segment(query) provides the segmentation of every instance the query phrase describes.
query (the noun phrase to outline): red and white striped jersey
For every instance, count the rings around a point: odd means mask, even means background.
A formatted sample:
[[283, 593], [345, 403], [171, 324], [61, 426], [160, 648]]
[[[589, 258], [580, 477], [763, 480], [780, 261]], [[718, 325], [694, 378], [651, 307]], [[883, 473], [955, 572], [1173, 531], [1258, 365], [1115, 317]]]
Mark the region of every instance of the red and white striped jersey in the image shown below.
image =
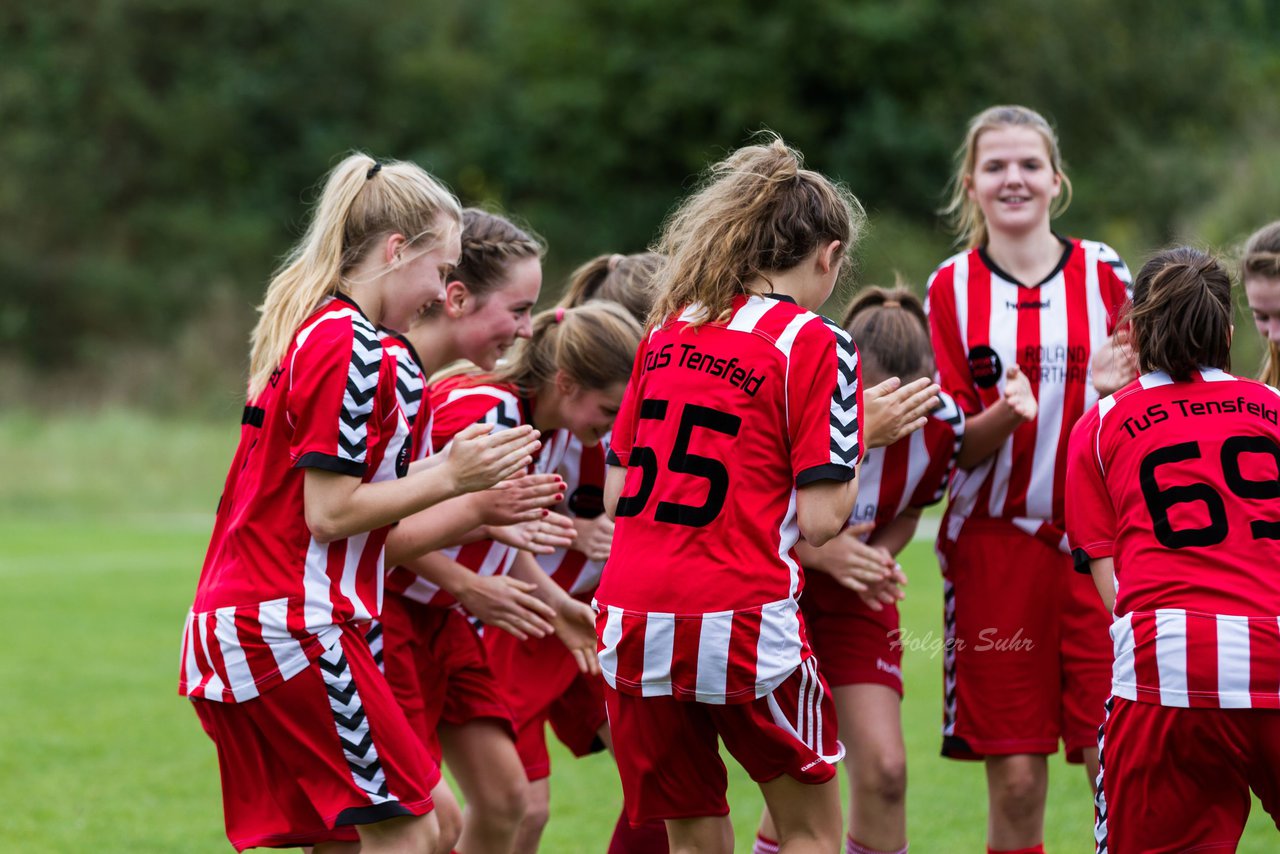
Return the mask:
[[[565, 482], [565, 500], [556, 510], [573, 518], [594, 519], [604, 514], [603, 494], [608, 436], [594, 446], [585, 446], [575, 437], [570, 437], [558, 471]], [[558, 550], [551, 555], [536, 555], [539, 565], [555, 582], [571, 595], [577, 597], [590, 597], [598, 585], [604, 565], [604, 561], [591, 561], [584, 552], [571, 548]]]
[[352, 302], [337, 296], [316, 311], [301, 327], [269, 385], [245, 407], [241, 437], [219, 504], [209, 549], [184, 631], [179, 692], [186, 696], [228, 702], [247, 701], [302, 671], [339, 637], [342, 624], [368, 620], [380, 612], [386, 527], [325, 544], [314, 540], [306, 524], [303, 497], [304, 469], [317, 468], [361, 478], [364, 482], [395, 477], [396, 453], [387, 453], [394, 437], [408, 435], [394, 394], [396, 358], [383, 352], [376, 329]]
[[[424, 457], [443, 451], [456, 434], [474, 423], [490, 424], [499, 431], [531, 423], [536, 399], [521, 396], [514, 386], [496, 381], [487, 376], [461, 375], [444, 379], [428, 388], [429, 432], [424, 435], [419, 456]], [[490, 539], [481, 540], [440, 550], [443, 554], [481, 575], [505, 575], [516, 558], [516, 549]], [[437, 585], [402, 567], [395, 567], [389, 574], [389, 589], [412, 600], [438, 607], [453, 607], [457, 599]], [[557, 430], [541, 437], [542, 446], [529, 469], [529, 473], [554, 473], [560, 464], [570, 437], [568, 430]]]
[[839, 326], [783, 297], [737, 297], [727, 320], [687, 328], [701, 309], [692, 307], [652, 331], [643, 342], [612, 435], [609, 463], [627, 467], [612, 548], [596, 597], [601, 665], [606, 681], [618, 691], [643, 696], [667, 695], [710, 703], [741, 703], [767, 695], [810, 655], [797, 605], [804, 577], [792, 550], [800, 535], [796, 520], [797, 488], [822, 480], [849, 481], [862, 454], [860, 369], [855, 344]]
[[1213, 369], [1203, 369], [1188, 382], [1175, 382], [1165, 373], [1149, 373], [1102, 401], [1079, 422], [1072, 437], [1068, 465], [1068, 532], [1080, 566], [1087, 569], [1089, 559], [1113, 557], [1116, 579], [1113, 694], [1127, 699], [1178, 707], [1280, 708], [1280, 394], [1274, 388]]
[[1002, 399], [1007, 367], [1017, 364], [1029, 381], [1039, 405], [1038, 418], [1019, 426], [993, 457], [973, 469], [957, 471], [950, 488], [949, 504], [940, 539], [954, 542], [967, 518], [1002, 518], [1064, 550], [1063, 523], [1065, 454], [1072, 425], [1098, 400], [1090, 376], [1090, 354], [1109, 336], [1128, 297], [1130, 275], [1121, 258], [1109, 247], [1099, 242], [1064, 239], [1064, 252], [1058, 268], [1034, 288], [1022, 285], [996, 266], [981, 247], [948, 258], [929, 279], [927, 304], [940, 384], [971, 417]]
[[[940, 396], [943, 405], [931, 413], [924, 427], [886, 447], [867, 449], [859, 473], [860, 483], [857, 498], [849, 520], [850, 524], [873, 522], [875, 527], [861, 537], [865, 543], [876, 531], [894, 520], [909, 508], [922, 508], [933, 505], [942, 499], [953, 471], [964, 433], [964, 413], [944, 391]], [[841, 585], [826, 572], [806, 570], [806, 597], [819, 597], [827, 610], [839, 610], [842, 602], [853, 603], [861, 600], [857, 593]]]

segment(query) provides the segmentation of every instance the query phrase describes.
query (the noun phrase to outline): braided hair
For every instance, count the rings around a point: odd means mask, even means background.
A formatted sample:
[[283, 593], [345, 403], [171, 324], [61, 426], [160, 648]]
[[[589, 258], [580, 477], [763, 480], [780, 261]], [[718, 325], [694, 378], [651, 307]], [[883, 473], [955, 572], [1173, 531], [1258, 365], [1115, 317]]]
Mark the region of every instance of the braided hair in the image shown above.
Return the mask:
[[476, 208], [467, 208], [462, 211], [461, 257], [451, 277], [465, 284], [473, 296], [482, 302], [503, 284], [511, 263], [528, 258], [541, 258], [545, 252], [545, 245], [541, 238], [527, 229], [518, 226], [505, 217]]

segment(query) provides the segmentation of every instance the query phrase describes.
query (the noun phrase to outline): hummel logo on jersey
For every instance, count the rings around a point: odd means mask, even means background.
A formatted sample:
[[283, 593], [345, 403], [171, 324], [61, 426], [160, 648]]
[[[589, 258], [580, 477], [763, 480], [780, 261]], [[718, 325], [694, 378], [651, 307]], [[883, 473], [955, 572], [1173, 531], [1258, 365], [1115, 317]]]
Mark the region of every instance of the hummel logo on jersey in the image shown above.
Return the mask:
[[1006, 301], [1006, 308], [1010, 310], [1050, 309], [1051, 305], [1051, 301], [1046, 299], [1042, 301]]

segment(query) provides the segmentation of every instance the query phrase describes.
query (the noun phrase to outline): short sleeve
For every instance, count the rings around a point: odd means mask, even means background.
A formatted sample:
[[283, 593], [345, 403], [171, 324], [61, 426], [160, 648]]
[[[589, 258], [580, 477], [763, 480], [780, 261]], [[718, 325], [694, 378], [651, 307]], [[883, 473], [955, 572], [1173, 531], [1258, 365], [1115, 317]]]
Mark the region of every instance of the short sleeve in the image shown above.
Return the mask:
[[959, 326], [954, 285], [954, 268], [950, 265], [946, 265], [933, 273], [928, 284], [926, 307], [937, 368], [937, 381], [944, 391], [951, 396], [965, 413], [975, 414], [983, 411], [983, 405], [977, 394], [970, 369], [962, 331]]
[[856, 346], [848, 333], [824, 318], [816, 318], [801, 329], [792, 346], [788, 357], [787, 408], [793, 474], [798, 487], [822, 480], [847, 481], [853, 479], [863, 452], [861, 409], [862, 401], [860, 365]]
[[1117, 520], [1111, 497], [1106, 486], [1097, 450], [1100, 420], [1098, 407], [1094, 406], [1076, 425], [1069, 440], [1066, 477], [1066, 524], [1068, 540], [1075, 558], [1077, 570], [1088, 572], [1088, 560], [1112, 556], [1117, 529]]
[[638, 348], [630, 377], [612, 429], [606, 461], [607, 465], [627, 467], [635, 435], [640, 402], [640, 387], [648, 341], [647, 335]]
[[1132, 277], [1127, 265], [1112, 247], [1099, 243], [1097, 256], [1099, 286], [1108, 312], [1108, 334], [1113, 333], [1119, 322], [1125, 306], [1132, 298]]
[[290, 444], [290, 455], [296, 468], [316, 468], [359, 477], [364, 475], [370, 438], [370, 417], [373, 412], [382, 359], [381, 343], [372, 326], [355, 317], [340, 315], [323, 320], [301, 333], [288, 367], [287, 413], [293, 432]]

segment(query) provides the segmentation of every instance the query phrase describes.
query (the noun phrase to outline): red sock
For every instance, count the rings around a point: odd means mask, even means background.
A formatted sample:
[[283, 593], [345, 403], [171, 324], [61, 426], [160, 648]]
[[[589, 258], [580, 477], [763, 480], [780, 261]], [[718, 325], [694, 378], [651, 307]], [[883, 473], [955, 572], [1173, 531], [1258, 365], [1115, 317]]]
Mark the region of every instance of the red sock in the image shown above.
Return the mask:
[[988, 854], [1045, 854], [1044, 845], [1041, 843], [1035, 846], [1026, 848], [1011, 850], [1006, 850], [998, 851], [988, 846], [987, 849]]
[[669, 848], [665, 822], [661, 821], [651, 821], [638, 826], [632, 826], [624, 811], [620, 816], [611, 839], [607, 854], [667, 854]]

